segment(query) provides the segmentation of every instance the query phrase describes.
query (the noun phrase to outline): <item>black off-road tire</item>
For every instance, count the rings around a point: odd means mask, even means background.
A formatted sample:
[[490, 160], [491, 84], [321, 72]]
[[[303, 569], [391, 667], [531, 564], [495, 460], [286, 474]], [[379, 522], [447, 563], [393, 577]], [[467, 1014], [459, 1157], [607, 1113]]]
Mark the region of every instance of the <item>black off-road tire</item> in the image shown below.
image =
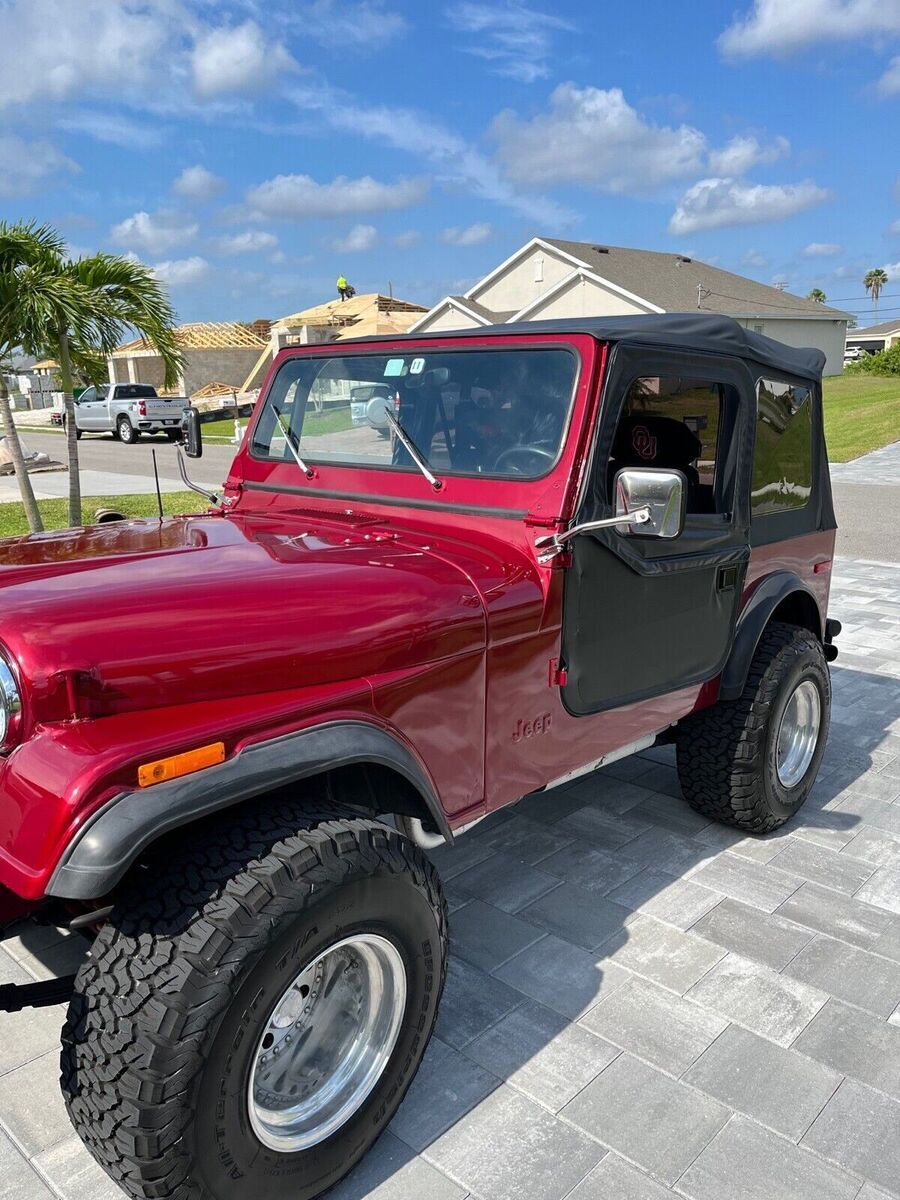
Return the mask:
[[[432, 1032], [445, 975], [447, 950], [446, 908], [434, 868], [413, 844], [388, 827], [321, 802], [313, 812], [293, 801], [280, 801], [206, 824], [146, 862], [130, 877], [78, 976], [62, 1039], [62, 1086], [71, 1121], [96, 1160], [127, 1193], [142, 1200], [310, 1200], [334, 1185], [358, 1162], [392, 1118], [416, 1072]], [[312, 1149], [292, 1154], [273, 1152], [256, 1139], [248, 1121], [248, 1083], [259, 1040], [275, 1004], [303, 968], [327, 946], [359, 930], [376, 931], [393, 942], [405, 962], [408, 991], [403, 1023], [392, 1056], [373, 1091], [343, 1127]]]
[[[677, 741], [677, 766], [682, 793], [691, 807], [712, 819], [754, 833], [764, 833], [779, 827], [800, 809], [815, 781], [827, 739], [831, 698], [830, 676], [821, 644], [811, 631], [786, 623], [772, 622], [762, 634], [741, 696], [735, 701], [723, 701], [689, 718], [680, 726]], [[775, 752], [779, 727], [787, 703], [798, 685], [809, 678], [819, 690], [821, 718], [818, 740], [808, 768], [794, 787], [785, 788], [778, 777]]]
[[133, 444], [140, 439], [140, 431], [135, 428], [127, 417], [119, 417], [116, 423], [116, 436], [118, 440], [125, 444]]

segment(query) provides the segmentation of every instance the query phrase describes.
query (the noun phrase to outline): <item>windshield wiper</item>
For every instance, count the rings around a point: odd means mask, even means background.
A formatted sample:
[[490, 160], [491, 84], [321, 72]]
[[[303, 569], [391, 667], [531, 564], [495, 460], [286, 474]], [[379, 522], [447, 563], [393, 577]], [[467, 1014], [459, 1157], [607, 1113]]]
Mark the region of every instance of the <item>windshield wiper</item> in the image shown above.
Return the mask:
[[393, 413], [386, 406], [384, 413], [395, 432], [413, 460], [435, 491], [442, 490], [444, 483], [433, 474], [426, 459], [421, 453]]
[[273, 407], [273, 411], [275, 419], [285, 438], [288, 447], [297, 464], [309, 480], [315, 478], [315, 471], [305, 463], [293, 441], [289, 429], [285, 424], [280, 413]]

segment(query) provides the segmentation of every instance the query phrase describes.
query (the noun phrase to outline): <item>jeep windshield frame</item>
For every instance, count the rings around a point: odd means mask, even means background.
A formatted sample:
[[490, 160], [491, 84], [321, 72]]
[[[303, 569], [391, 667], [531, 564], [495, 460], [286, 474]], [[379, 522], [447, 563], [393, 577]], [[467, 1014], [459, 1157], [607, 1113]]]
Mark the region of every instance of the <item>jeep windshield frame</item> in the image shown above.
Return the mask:
[[[546, 477], [558, 463], [568, 430], [579, 374], [579, 358], [568, 345], [475, 347], [464, 345], [442, 350], [333, 347], [330, 354], [293, 355], [280, 365], [268, 388], [249, 438], [250, 454], [257, 459], [283, 461], [289, 450], [274, 414], [280, 411], [296, 445], [308, 463], [394, 472], [422, 472], [390, 420], [387, 437], [373, 425], [350, 428], [350, 404], [355, 388], [386, 384], [392, 397], [391, 413], [430, 470], [442, 478], [453, 475], [483, 479], [517, 478], [532, 481]], [[369, 404], [386, 405], [382, 397], [373, 397]], [[347, 428], [332, 429], [346, 418]], [[315, 426], [321, 421], [326, 430], [320, 434]]]
[[[597, 372], [606, 356], [606, 346], [589, 334], [563, 332], [508, 335], [498, 329], [486, 334], [462, 338], [455, 332], [368, 339], [282, 349], [269, 370], [251, 421], [226, 483], [226, 496], [231, 488], [242, 509], [297, 503], [296, 496], [346, 502], [348, 509], [385, 507], [385, 515], [398, 507], [520, 519], [529, 514], [551, 521], [571, 510], [578, 475], [573, 471], [589, 440], [584, 418], [597, 407]], [[295, 360], [380, 357], [382, 365], [378, 380], [383, 382], [383, 359], [391, 357], [426, 357], [437, 353], [469, 356], [478, 351], [565, 351], [571, 364], [571, 390], [567, 392], [566, 419], [551, 461], [542, 459], [539, 473], [450, 470], [426, 448], [401, 411], [401, 420], [443, 484], [439, 492], [425, 486], [420, 471], [412, 461], [385, 462], [391, 437], [383, 437], [380, 461], [330, 461], [302, 439], [301, 455], [315, 470], [314, 480], [299, 479], [295, 461], [282, 456], [278, 445], [273, 456], [270, 452], [272, 430], [265, 427], [267, 407], [273, 399], [280, 409], [280, 373]], [[386, 389], [376, 389], [371, 399], [385, 398]], [[375, 414], [376, 425], [384, 414]]]

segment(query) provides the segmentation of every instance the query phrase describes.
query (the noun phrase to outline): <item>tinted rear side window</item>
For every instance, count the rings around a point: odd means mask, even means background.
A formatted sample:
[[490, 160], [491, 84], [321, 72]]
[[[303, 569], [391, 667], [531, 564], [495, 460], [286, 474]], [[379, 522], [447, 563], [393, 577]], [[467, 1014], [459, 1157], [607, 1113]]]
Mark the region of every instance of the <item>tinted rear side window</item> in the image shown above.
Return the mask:
[[808, 388], [772, 380], [760, 380], [757, 391], [758, 409], [751, 495], [752, 515], [759, 516], [800, 508], [806, 505], [811, 494], [812, 478], [812, 429], [810, 392]]

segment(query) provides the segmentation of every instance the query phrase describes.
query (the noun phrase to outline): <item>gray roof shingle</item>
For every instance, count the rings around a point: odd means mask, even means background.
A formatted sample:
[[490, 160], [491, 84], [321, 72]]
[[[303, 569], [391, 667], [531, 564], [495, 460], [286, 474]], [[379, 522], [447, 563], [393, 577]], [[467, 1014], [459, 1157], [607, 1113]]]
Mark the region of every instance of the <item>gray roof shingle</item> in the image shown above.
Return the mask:
[[737, 317], [813, 317], [836, 320], [848, 318], [848, 313], [780, 290], [694, 259], [675, 254], [544, 238], [544, 242], [578, 259], [596, 274], [669, 312], [698, 311], [698, 284], [703, 290], [699, 310]]
[[848, 330], [848, 339], [872, 336], [878, 337], [883, 336], [900, 331], [900, 317], [893, 320], [884, 322], [878, 324], [865, 327]]

